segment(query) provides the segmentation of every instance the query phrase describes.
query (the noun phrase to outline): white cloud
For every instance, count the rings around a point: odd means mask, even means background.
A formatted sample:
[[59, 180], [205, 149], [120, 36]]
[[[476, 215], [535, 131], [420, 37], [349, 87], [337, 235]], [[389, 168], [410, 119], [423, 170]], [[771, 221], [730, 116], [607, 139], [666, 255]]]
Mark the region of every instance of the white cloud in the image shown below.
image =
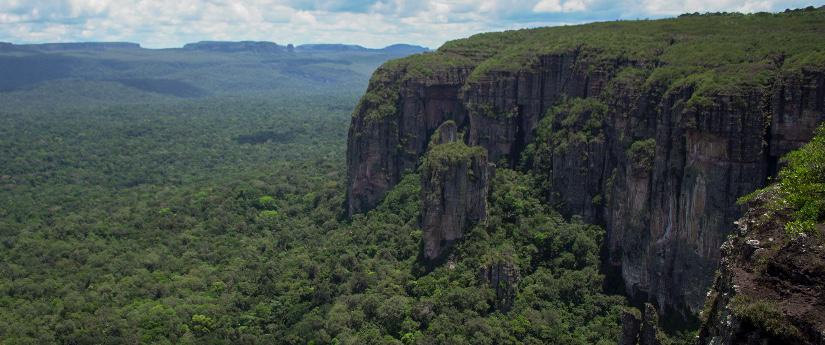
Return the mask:
[[787, 7], [822, 6], [825, 0], [808, 1], [796, 0], [565, 0], [171, 0], [0, 0], [0, 41], [25, 42], [94, 41], [113, 40], [138, 42], [148, 47], [171, 47], [198, 40], [264, 40], [282, 43], [312, 43], [333, 42], [352, 43], [375, 47], [401, 42], [437, 47], [445, 41], [482, 32], [545, 25], [570, 24], [588, 21], [658, 17], [698, 11], [777, 11]]
[[534, 12], [548, 12], [552, 13], [557, 12], [571, 12], [584, 11], [588, 9], [589, 5], [591, 5], [591, 1], [583, 0], [542, 0], [533, 7]]
[[655, 15], [675, 15], [690, 12], [704, 12], [727, 11], [749, 12], [768, 11], [779, 7], [784, 1], [764, 0], [755, 1], [753, 0], [698, 0], [676, 1], [646, 0], [642, 2], [644, 10], [648, 13]]

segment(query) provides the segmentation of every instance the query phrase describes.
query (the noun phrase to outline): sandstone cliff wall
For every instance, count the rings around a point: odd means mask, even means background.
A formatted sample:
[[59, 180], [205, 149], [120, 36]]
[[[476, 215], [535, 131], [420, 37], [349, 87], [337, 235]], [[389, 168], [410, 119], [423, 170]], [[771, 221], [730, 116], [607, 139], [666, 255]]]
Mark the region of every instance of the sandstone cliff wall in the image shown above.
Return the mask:
[[672, 38], [650, 56], [635, 59], [631, 54], [604, 55], [600, 49], [577, 46], [539, 55], [514, 67], [493, 69], [486, 64], [489, 56], [470, 50], [447, 49], [388, 65], [377, 71], [366, 95], [354, 113], [348, 144], [347, 214], [351, 215], [372, 209], [407, 169], [415, 169], [431, 135], [443, 121], [454, 120], [467, 145], [484, 147], [489, 161], [505, 167], [530, 170], [539, 176], [545, 198], [566, 216], [582, 215], [586, 220], [606, 226], [610, 263], [620, 269], [628, 294], [655, 302], [663, 310], [672, 308], [695, 315], [701, 307], [720, 258], [719, 249], [741, 211], [735, 199], [762, 186], [777, 169], [779, 157], [810, 139], [816, 124], [825, 118], [825, 73], [821, 68], [783, 67], [783, 60], [737, 65], [736, 78], [722, 78], [727, 70], [721, 67], [691, 79], [698, 67], [670, 66], [657, 58], [676, 43]]

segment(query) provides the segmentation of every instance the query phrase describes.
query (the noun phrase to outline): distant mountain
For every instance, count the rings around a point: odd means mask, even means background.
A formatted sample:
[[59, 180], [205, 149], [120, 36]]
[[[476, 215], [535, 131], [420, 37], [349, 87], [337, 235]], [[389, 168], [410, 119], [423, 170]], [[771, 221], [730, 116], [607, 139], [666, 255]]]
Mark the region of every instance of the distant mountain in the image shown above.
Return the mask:
[[295, 50], [299, 52], [303, 51], [306, 52], [333, 52], [356, 51], [370, 51], [372, 50], [359, 45], [335, 44], [304, 44], [295, 47]]
[[236, 42], [224, 41], [203, 41], [184, 45], [182, 49], [187, 50], [213, 51], [218, 52], [246, 52], [269, 53], [277, 53], [286, 52], [287, 48], [272, 42], [260, 41], [240, 41]]
[[283, 45], [263, 41], [203, 41], [187, 44], [180, 48], [160, 49], [146, 49], [136, 43], [120, 42], [94, 42], [27, 44], [0, 43], [0, 102], [6, 100], [19, 103], [23, 100], [41, 100], [45, 102], [66, 102], [79, 103], [84, 99], [93, 98], [95, 102], [120, 103], [159, 97], [173, 99], [226, 95], [321, 92], [326, 88], [341, 88], [357, 92], [365, 87], [372, 71], [385, 61], [429, 50], [422, 47], [399, 44], [380, 49], [371, 49], [356, 45], [334, 44]]
[[93, 51], [99, 51], [117, 49], [141, 49], [140, 44], [128, 42], [76, 42], [72, 43], [57, 43], [29, 44], [17, 45], [9, 43], [0, 43], [0, 51], [6, 48], [34, 49], [44, 51], [76, 51], [80, 50]]
[[400, 54], [413, 54], [430, 51], [430, 48], [415, 45], [403, 44], [394, 44], [381, 49], [386, 52], [390, 52]]

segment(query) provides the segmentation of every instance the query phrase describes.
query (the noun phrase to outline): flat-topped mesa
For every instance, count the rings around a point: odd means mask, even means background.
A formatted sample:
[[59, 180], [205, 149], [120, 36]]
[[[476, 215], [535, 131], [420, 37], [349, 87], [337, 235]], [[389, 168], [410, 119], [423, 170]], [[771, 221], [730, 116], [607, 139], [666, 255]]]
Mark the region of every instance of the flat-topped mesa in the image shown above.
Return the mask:
[[423, 257], [431, 262], [442, 258], [452, 243], [462, 238], [466, 230], [486, 218], [487, 196], [489, 181], [489, 170], [485, 150], [479, 147], [470, 147], [462, 142], [454, 122], [446, 121], [433, 135], [430, 146], [421, 167], [421, 207], [423, 238]]
[[825, 53], [819, 52], [825, 41], [825, 9], [777, 14], [687, 16], [668, 20], [615, 22], [484, 34], [446, 43], [438, 51], [393, 61], [378, 69], [353, 116], [349, 134], [347, 157], [347, 215], [370, 211], [399, 180], [405, 171], [416, 168], [438, 126], [452, 119], [467, 145], [485, 148], [488, 160], [505, 167], [531, 170], [539, 179], [541, 191], [549, 202], [565, 216], [581, 215], [586, 221], [606, 226], [609, 262], [620, 271], [629, 295], [654, 301], [661, 310], [678, 310], [687, 314], [698, 314], [719, 262], [721, 246], [741, 212], [735, 199], [765, 184], [778, 165], [779, 157], [810, 139], [816, 124], [825, 118]]

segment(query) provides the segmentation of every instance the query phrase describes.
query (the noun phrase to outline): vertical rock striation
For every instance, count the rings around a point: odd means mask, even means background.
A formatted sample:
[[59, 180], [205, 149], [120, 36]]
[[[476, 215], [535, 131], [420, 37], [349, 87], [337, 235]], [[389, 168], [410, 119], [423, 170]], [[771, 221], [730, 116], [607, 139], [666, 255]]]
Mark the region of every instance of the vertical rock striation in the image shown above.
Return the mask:
[[495, 306], [497, 310], [505, 313], [511, 310], [515, 301], [517, 284], [520, 278], [519, 270], [512, 257], [507, 256], [494, 261], [484, 266], [479, 273], [481, 280], [487, 283], [490, 287], [494, 289], [496, 295]]
[[422, 206], [421, 210], [423, 237], [423, 256], [431, 261], [440, 259], [452, 243], [462, 238], [466, 230], [486, 217], [487, 196], [489, 180], [489, 170], [486, 154], [481, 147], [469, 147], [460, 140], [455, 123], [447, 120], [434, 134], [429, 149], [422, 164], [421, 175], [422, 190], [421, 195]]
[[634, 308], [629, 308], [624, 310], [621, 317], [622, 327], [622, 334], [619, 341], [619, 345], [661, 345], [660, 334], [658, 327], [659, 321], [659, 317], [655, 307], [649, 303], [645, 303], [643, 314]]
[[[566, 216], [578, 215], [606, 227], [609, 262], [620, 269], [628, 294], [656, 302], [662, 310], [674, 308], [684, 313], [698, 314], [720, 259], [720, 247], [741, 211], [734, 200], [764, 184], [777, 169], [779, 157], [811, 138], [815, 124], [825, 119], [825, 66], [799, 64], [802, 58], [789, 55], [757, 57], [746, 50], [730, 50], [737, 58], [710, 65], [707, 59], [685, 62], [686, 49], [700, 49], [705, 39], [700, 29], [711, 18], [677, 19], [686, 23], [684, 37], [654, 26], [644, 38], [632, 35], [646, 23], [618, 23], [518, 31], [484, 35], [446, 44], [438, 51], [390, 63], [377, 71], [353, 117], [348, 142], [347, 214], [351, 215], [372, 209], [407, 169], [414, 169], [426, 151], [429, 139], [440, 124], [450, 120], [465, 134], [466, 145], [482, 147], [490, 161], [506, 167], [533, 170], [548, 201]], [[461, 219], [448, 219], [436, 232], [446, 243], [457, 238], [453, 225], [466, 226]], [[627, 29], [627, 35], [602, 42], [587, 33], [609, 25], [612, 33]], [[479, 162], [438, 173], [436, 177], [460, 182], [458, 174], [484, 165]], [[463, 200], [450, 200], [454, 190], [441, 195], [443, 208], [449, 200], [460, 210]], [[442, 246], [431, 242], [429, 256], [438, 256]], [[761, 25], [747, 30], [781, 30], [781, 26]], [[781, 51], [785, 40], [762, 43]], [[425, 179], [430, 191], [445, 190]], [[614, 51], [615, 45], [627, 44], [627, 50]], [[776, 14], [776, 25], [786, 18]], [[730, 37], [739, 37], [741, 32], [733, 30]], [[429, 224], [438, 223], [435, 212]], [[805, 58], [808, 51], [795, 53]], [[498, 34], [499, 40], [486, 40]]]
[[822, 238], [825, 234], [825, 228], [820, 224], [817, 230], [819, 236], [791, 236], [786, 233], [784, 225], [790, 217], [790, 211], [769, 206], [771, 199], [779, 197], [778, 189], [775, 185], [759, 193], [744, 216], [737, 222], [738, 228], [735, 235], [724, 244], [719, 272], [710, 290], [702, 316], [704, 321], [699, 332], [699, 345], [763, 344], [795, 344], [816, 345], [825, 344], [825, 258], [825, 249]]
[[469, 70], [460, 68], [447, 70], [427, 78], [411, 78], [407, 76], [408, 67], [402, 66], [385, 66], [376, 71], [364, 96], [355, 111], [349, 130], [347, 152], [347, 186], [346, 209], [348, 216], [370, 210], [378, 204], [388, 190], [399, 182], [405, 170], [416, 168], [420, 158], [426, 151], [430, 136], [437, 127], [447, 120], [462, 124], [466, 121], [461, 103], [458, 99], [458, 90], [468, 75]]
[[625, 309], [622, 313], [621, 317], [622, 329], [622, 334], [618, 344], [621, 345], [636, 345], [638, 342], [640, 330], [642, 322], [638, 309], [633, 308], [631, 309]]

